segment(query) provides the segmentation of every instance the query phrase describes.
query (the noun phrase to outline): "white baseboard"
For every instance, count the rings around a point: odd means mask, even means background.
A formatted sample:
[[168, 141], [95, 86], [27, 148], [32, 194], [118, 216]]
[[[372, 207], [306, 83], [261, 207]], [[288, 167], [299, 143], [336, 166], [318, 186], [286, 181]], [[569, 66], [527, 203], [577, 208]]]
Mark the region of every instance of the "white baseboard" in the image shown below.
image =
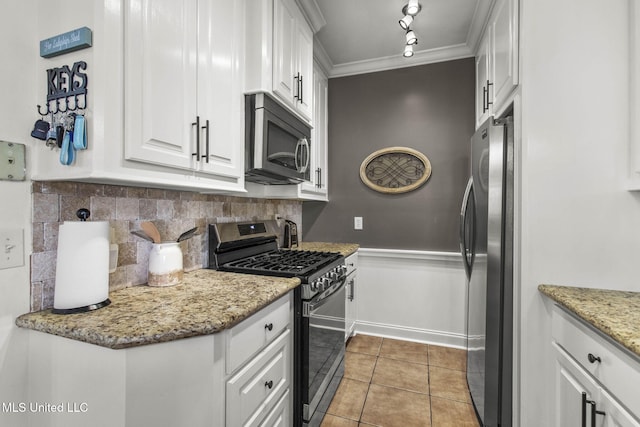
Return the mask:
[[461, 349], [466, 349], [466, 336], [459, 334], [415, 328], [404, 327], [400, 326], [369, 322], [359, 321], [355, 325], [355, 334], [369, 335], [381, 337], [428, 344]]

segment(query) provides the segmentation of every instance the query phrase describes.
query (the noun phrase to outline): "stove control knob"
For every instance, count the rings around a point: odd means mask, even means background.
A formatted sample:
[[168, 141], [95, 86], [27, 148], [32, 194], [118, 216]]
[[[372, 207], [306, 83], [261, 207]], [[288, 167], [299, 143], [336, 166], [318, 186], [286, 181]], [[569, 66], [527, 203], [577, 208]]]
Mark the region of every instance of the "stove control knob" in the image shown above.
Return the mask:
[[330, 287], [332, 282], [330, 278], [325, 277], [321, 279], [322, 283], [322, 289], [323, 291], [329, 288]]
[[313, 291], [318, 291], [319, 285], [318, 280], [317, 280], [310, 282], [310, 289]]
[[330, 280], [336, 280], [340, 277], [339, 276], [338, 272], [334, 271], [332, 271], [328, 273], [328, 276]]

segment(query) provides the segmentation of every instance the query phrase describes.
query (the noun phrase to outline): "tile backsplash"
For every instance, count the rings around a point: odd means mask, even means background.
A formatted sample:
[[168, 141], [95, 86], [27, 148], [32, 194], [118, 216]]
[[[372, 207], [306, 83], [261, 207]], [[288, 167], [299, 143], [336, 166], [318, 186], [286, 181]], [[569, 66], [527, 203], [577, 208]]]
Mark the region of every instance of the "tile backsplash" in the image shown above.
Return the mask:
[[298, 230], [302, 230], [302, 201], [262, 199], [203, 194], [194, 192], [61, 181], [33, 181], [32, 188], [33, 250], [31, 257], [31, 311], [37, 311], [53, 307], [56, 266], [57, 240], [59, 224], [65, 221], [77, 221], [76, 210], [87, 207], [91, 213], [90, 220], [108, 221], [113, 230], [111, 243], [117, 243], [119, 251], [117, 270], [109, 275], [109, 291], [147, 283], [148, 255], [151, 249], [151, 243], [130, 233], [133, 230], [140, 230], [141, 221], [152, 221], [159, 230], [163, 240], [175, 240], [182, 232], [197, 226], [197, 235], [181, 244], [185, 272], [206, 267], [208, 258], [208, 223], [270, 219], [276, 214], [298, 223]]

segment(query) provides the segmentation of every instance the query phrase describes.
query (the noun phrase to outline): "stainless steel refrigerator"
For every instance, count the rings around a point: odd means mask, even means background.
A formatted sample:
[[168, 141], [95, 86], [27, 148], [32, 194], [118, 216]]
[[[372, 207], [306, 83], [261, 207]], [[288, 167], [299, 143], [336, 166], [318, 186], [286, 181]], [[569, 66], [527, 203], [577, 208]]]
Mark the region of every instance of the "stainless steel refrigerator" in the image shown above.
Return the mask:
[[460, 223], [460, 244], [468, 281], [467, 322], [467, 381], [475, 409], [482, 426], [487, 427], [512, 427], [512, 377], [513, 315], [513, 193], [514, 178], [513, 167], [513, 121], [511, 116], [500, 120], [488, 119], [477, 131], [471, 139], [471, 174], [463, 199]]

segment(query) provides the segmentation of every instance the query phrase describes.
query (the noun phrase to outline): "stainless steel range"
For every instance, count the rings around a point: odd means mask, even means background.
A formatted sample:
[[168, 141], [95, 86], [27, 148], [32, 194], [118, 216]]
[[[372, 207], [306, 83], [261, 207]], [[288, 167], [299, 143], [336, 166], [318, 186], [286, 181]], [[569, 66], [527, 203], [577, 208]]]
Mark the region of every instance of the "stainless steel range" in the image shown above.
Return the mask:
[[320, 424], [342, 375], [344, 365], [345, 337], [345, 294], [346, 268], [343, 257], [340, 253], [280, 249], [278, 243], [278, 227], [274, 220], [252, 222], [209, 224], [209, 268], [225, 271], [240, 273], [299, 278], [302, 284], [294, 293], [296, 303], [294, 357], [295, 362], [294, 395], [294, 415], [295, 425], [315, 426]]

